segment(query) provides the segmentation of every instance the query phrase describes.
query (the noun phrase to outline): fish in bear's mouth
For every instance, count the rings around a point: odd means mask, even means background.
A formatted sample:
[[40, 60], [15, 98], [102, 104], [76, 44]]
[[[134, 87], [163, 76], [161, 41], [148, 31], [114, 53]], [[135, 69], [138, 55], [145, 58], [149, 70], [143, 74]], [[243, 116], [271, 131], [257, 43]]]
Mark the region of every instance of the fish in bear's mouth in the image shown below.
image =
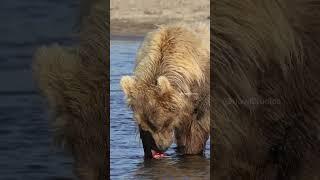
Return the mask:
[[162, 157], [164, 157], [164, 152], [158, 149], [158, 148], [150, 132], [149, 131], [145, 131], [140, 127], [139, 126], [140, 133], [140, 137], [141, 139], [143, 144], [144, 154], [145, 159], [150, 159], [155, 158], [153, 159], [158, 159]]

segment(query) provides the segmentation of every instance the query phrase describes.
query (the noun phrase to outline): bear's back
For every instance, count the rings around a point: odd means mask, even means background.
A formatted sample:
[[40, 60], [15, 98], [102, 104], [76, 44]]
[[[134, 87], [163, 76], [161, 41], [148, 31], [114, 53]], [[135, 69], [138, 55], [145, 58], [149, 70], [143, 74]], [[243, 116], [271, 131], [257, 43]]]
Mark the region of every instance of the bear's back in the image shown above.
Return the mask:
[[179, 87], [180, 86], [182, 91], [188, 91], [187, 89], [183, 88], [195, 82], [199, 84], [203, 83], [207, 77], [209, 69], [210, 37], [210, 31], [208, 23], [195, 23], [191, 24], [179, 23], [177, 24], [170, 24], [161, 26], [156, 30], [148, 34], [145, 38], [137, 54], [135, 72], [135, 77], [147, 83], [154, 83], [156, 78], [160, 76], [166, 76], [168, 79]]

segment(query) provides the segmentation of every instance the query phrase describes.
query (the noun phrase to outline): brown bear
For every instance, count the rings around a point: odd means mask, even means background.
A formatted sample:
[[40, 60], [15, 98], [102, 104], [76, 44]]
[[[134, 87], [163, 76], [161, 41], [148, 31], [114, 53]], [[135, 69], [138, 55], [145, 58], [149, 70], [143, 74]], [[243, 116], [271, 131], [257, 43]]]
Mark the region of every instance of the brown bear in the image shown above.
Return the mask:
[[109, 103], [108, 99], [109, 75], [109, 63], [107, 53], [109, 48], [107, 20], [105, 6], [100, 5], [89, 12], [89, 17], [83, 17], [80, 35], [80, 45], [72, 47], [65, 47], [57, 45], [39, 48], [35, 54], [33, 65], [34, 76], [40, 89], [42, 94], [46, 97], [49, 107], [54, 131], [55, 141], [57, 144], [62, 146], [72, 154], [74, 161], [74, 171], [76, 176], [80, 179], [101, 180], [108, 179], [109, 172], [105, 170], [109, 162], [107, 157], [109, 149], [108, 116], [109, 118], [108, 109]]
[[[209, 43], [210, 35], [210, 29], [208, 23], [198, 23], [188, 24], [181, 23], [177, 24], [170, 24], [161, 26], [156, 30], [147, 34], [142, 45], [139, 50], [137, 55], [135, 68], [132, 76], [124, 76], [121, 80], [121, 86], [127, 98], [127, 103], [134, 113], [134, 118], [139, 127], [144, 147], [149, 146], [149, 152], [145, 152], [145, 156], [149, 156], [158, 151], [162, 152], [166, 151], [173, 142], [175, 135], [178, 151], [184, 154], [200, 154], [204, 152], [205, 145], [210, 133], [210, 88], [209, 84], [210, 66], [209, 61], [210, 47]], [[146, 136], [150, 137], [146, 140]]]
[[213, 25], [211, 60], [212, 74], [211, 105], [212, 109], [211, 136], [212, 149], [211, 174], [213, 179], [222, 180], [315, 180], [320, 178], [320, 59], [320, 0], [213, 0], [211, 16]]

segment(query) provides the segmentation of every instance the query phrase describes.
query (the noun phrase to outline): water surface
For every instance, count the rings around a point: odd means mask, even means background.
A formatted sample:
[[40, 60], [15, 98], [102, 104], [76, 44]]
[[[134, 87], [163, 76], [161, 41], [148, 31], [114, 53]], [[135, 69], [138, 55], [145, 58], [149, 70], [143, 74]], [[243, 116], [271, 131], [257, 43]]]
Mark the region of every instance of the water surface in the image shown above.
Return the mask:
[[144, 161], [142, 144], [140, 140], [137, 127], [132, 118], [132, 113], [126, 106], [123, 92], [120, 89], [119, 83], [121, 76], [132, 74], [136, 53], [142, 41], [134, 40], [127, 41], [122, 39], [123, 40], [115, 40], [111, 41], [110, 58], [111, 56], [110, 78], [111, 82], [110, 87], [110, 118], [111, 137], [110, 158], [110, 162], [111, 179], [165, 179], [209, 179], [210, 163], [209, 156], [209, 143], [207, 143], [205, 157], [193, 156], [182, 157], [177, 155], [174, 150], [175, 144], [165, 153], [170, 156], [159, 160]]

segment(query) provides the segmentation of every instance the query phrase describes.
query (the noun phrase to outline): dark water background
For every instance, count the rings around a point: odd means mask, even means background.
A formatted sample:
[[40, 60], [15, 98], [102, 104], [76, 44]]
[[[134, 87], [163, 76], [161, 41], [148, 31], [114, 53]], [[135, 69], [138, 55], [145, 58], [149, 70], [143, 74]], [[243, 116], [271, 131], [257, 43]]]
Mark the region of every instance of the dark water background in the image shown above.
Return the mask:
[[112, 40], [110, 52], [111, 66], [110, 77], [111, 81], [110, 88], [110, 115], [110, 126], [111, 130], [110, 133], [111, 137], [110, 162], [111, 179], [181, 179], [185, 180], [202, 179], [209, 179], [210, 175], [209, 142], [207, 144], [205, 157], [194, 156], [184, 157], [177, 156], [173, 149], [174, 145], [165, 153], [170, 156], [159, 160], [152, 160], [149, 162], [144, 162], [143, 157], [143, 150], [136, 126], [132, 118], [132, 112], [127, 107], [125, 103], [124, 95], [120, 89], [120, 85], [119, 84], [121, 76], [131, 74], [133, 70], [135, 55], [142, 40], [125, 40]]
[[8, 180], [13, 179], [25, 180], [50, 179], [68, 179], [72, 178], [72, 162], [63, 152], [52, 146], [52, 136], [43, 99], [37, 93], [32, 79], [31, 68], [32, 56], [35, 49], [42, 45], [48, 45], [52, 43], [57, 43], [66, 45], [72, 43], [71, 33], [77, 17], [76, 13], [78, 5], [76, 0], [34, 0], [30, 1], [22, 0], [2, 0], [0, 8], [0, 98], [0, 179]]

